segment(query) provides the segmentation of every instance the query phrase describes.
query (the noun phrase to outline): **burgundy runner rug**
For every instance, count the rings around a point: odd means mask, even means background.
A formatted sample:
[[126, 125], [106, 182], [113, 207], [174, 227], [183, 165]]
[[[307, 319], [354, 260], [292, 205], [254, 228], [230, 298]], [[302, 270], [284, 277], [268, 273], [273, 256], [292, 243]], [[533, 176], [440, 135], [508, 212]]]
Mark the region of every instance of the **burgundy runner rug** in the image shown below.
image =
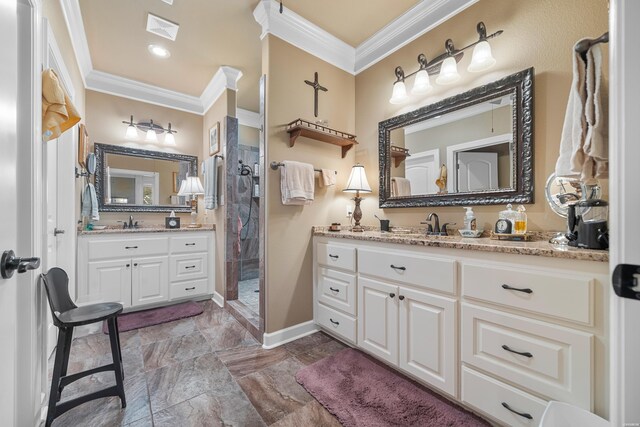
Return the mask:
[[346, 427], [397, 426], [467, 426], [489, 426], [487, 422], [441, 397], [428, 391], [381, 363], [354, 349], [347, 349], [300, 369], [296, 375], [296, 380]]
[[[183, 303], [164, 307], [124, 314], [118, 316], [118, 321], [119, 331], [123, 332], [168, 322], [198, 315], [204, 312], [201, 304], [192, 301]], [[103, 322], [102, 332], [108, 335], [108, 328], [106, 322]]]

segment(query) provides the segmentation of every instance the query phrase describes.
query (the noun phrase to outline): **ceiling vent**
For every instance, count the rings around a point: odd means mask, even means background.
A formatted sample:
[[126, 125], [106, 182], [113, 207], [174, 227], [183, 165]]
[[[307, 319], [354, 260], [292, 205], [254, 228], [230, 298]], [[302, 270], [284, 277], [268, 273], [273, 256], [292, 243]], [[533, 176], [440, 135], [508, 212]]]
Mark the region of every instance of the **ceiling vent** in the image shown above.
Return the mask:
[[179, 25], [149, 13], [148, 16], [146, 30], [151, 33], [170, 40], [175, 41], [179, 29]]

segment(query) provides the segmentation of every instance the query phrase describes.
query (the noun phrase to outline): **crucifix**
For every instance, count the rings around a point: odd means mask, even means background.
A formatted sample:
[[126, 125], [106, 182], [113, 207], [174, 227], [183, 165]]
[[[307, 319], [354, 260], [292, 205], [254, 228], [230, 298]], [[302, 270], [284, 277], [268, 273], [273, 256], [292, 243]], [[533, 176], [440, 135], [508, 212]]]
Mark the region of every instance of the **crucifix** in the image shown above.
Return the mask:
[[306, 84], [312, 86], [314, 89], [314, 116], [318, 118], [318, 91], [321, 90], [326, 92], [329, 90], [328, 89], [320, 85], [318, 81], [318, 72], [315, 72], [314, 77], [314, 81], [312, 82], [308, 80], [304, 80]]

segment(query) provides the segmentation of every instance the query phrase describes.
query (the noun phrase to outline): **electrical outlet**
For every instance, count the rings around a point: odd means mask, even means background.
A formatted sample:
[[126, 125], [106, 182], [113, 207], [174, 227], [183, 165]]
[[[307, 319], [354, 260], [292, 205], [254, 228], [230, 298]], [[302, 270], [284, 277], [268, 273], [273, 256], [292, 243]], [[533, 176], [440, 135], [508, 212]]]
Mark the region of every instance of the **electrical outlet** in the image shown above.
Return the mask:
[[347, 205], [346, 206], [346, 217], [350, 219], [353, 214], [353, 206], [349, 204]]

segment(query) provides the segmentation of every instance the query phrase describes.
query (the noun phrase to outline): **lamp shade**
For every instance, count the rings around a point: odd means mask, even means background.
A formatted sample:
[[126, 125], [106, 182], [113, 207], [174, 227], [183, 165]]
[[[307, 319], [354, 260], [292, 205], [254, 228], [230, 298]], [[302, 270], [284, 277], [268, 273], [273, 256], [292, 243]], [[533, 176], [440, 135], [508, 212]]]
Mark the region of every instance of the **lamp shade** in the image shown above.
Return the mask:
[[342, 191], [347, 192], [370, 192], [372, 191], [367, 180], [363, 165], [357, 164], [352, 167], [352, 169], [347, 185], [347, 187]]
[[145, 141], [152, 142], [157, 142], [157, 136], [156, 132], [152, 129], [148, 129], [146, 133]]
[[185, 180], [183, 180], [178, 193], [178, 196], [183, 196], [200, 195], [204, 194], [204, 189], [200, 180], [197, 176], [187, 176]]
[[168, 132], [165, 137], [164, 141], [165, 145], [175, 146], [176, 145], [175, 138], [172, 132]]
[[445, 59], [442, 64], [439, 76], [437, 77], [436, 82], [437, 84], [444, 85], [451, 84], [455, 82], [461, 78], [457, 70], [457, 63], [455, 57], [451, 56]]
[[490, 69], [496, 62], [495, 58], [492, 56], [492, 52], [490, 44], [485, 40], [478, 43], [474, 48], [471, 62], [468, 68], [468, 72], [481, 72]]
[[134, 140], [138, 139], [138, 134], [137, 129], [133, 124], [129, 124], [131, 125], [128, 125], [126, 131], [125, 138], [130, 140]]
[[404, 102], [408, 99], [405, 83], [402, 81], [398, 81], [394, 83], [393, 88], [392, 96], [389, 101], [392, 104], [399, 104]]
[[416, 74], [414, 84], [411, 93], [415, 95], [421, 94], [425, 94], [431, 91], [433, 87], [431, 86], [429, 75], [426, 69], [422, 69]]

